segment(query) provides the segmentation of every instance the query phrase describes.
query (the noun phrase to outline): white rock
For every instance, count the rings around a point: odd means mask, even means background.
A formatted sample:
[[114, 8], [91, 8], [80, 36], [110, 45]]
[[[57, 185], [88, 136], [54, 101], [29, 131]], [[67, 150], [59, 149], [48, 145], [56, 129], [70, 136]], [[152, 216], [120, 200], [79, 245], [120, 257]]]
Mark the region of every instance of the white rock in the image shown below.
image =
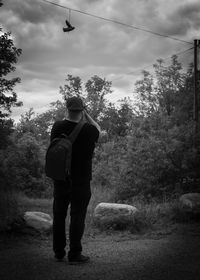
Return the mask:
[[115, 223], [115, 224], [122, 225], [129, 225], [129, 224], [133, 225], [135, 220], [135, 215], [138, 211], [136, 207], [129, 205], [125, 204], [109, 203], [101, 203], [96, 206], [96, 207], [94, 211], [94, 217], [98, 224], [106, 224], [111, 225]]
[[187, 208], [191, 210], [192, 211], [200, 211], [200, 193], [186, 193], [188, 194], [181, 195], [180, 199], [179, 199], [182, 205]]
[[26, 213], [25, 211], [24, 218], [25, 220], [27, 225], [37, 230], [42, 231], [49, 231], [52, 227], [53, 221], [50, 215], [47, 214], [42, 212], [38, 212], [34, 211], [35, 212], [28, 211]]

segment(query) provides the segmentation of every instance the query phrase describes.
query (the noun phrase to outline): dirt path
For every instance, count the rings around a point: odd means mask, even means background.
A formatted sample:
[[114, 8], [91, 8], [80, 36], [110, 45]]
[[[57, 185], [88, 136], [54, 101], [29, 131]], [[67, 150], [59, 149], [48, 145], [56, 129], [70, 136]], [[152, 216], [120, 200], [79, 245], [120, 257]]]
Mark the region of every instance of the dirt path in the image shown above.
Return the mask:
[[72, 280], [76, 279], [99, 280], [118, 280], [122, 279], [133, 280], [200, 280], [200, 226], [187, 227], [183, 227], [177, 232], [169, 235], [158, 237], [158, 235], [154, 236], [137, 238], [133, 236], [124, 234], [106, 236], [86, 237], [83, 244], [85, 253], [91, 256], [91, 262], [87, 264], [76, 266], [69, 265], [66, 261], [59, 263], [54, 261], [51, 246], [51, 237], [37, 238], [33, 238], [21, 236], [5, 238], [0, 237], [0, 280]]

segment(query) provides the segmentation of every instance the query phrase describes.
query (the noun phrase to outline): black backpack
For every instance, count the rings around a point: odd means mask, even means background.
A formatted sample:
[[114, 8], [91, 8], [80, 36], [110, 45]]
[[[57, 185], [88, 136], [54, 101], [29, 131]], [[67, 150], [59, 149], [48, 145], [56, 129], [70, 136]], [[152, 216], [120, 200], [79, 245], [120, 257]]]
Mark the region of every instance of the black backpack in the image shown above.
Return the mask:
[[84, 120], [81, 120], [75, 127], [71, 134], [67, 136], [66, 134], [62, 134], [61, 137], [53, 139], [50, 144], [48, 148], [46, 153], [45, 168], [45, 172], [47, 177], [49, 177], [54, 180], [60, 180], [64, 181], [71, 176], [71, 165], [72, 149], [72, 145], [79, 133], [84, 124]]

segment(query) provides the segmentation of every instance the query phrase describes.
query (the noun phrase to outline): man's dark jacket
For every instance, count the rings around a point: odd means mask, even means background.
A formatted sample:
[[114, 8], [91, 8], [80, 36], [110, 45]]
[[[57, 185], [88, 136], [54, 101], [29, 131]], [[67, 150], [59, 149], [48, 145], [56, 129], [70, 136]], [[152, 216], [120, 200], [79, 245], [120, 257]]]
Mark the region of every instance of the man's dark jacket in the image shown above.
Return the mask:
[[[99, 136], [99, 132], [96, 127], [89, 123], [85, 123], [82, 128], [78, 136], [72, 146], [72, 164], [71, 169], [72, 175], [71, 177], [73, 184], [87, 183], [91, 180], [92, 176], [92, 158], [95, 146]], [[66, 120], [62, 120], [64, 121], [59, 121], [55, 122], [52, 128], [51, 135], [51, 142], [55, 137], [60, 137], [62, 133], [69, 135], [78, 123], [72, 121]]]

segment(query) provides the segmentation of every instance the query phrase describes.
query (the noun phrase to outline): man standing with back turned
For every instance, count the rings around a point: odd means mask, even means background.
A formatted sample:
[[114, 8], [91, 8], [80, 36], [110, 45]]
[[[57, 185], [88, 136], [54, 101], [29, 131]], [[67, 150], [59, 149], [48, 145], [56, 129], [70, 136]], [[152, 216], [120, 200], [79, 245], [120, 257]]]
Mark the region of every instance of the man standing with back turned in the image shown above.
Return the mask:
[[85, 110], [82, 100], [78, 97], [71, 97], [66, 101], [67, 111], [67, 119], [62, 121], [58, 121], [54, 123], [51, 133], [51, 141], [55, 138], [60, 136], [64, 133], [68, 136], [80, 121], [84, 119], [85, 122], [72, 146], [71, 176], [65, 181], [54, 181], [54, 191], [53, 214], [53, 249], [55, 254], [55, 258], [59, 261], [63, 259], [66, 254], [65, 250], [66, 244], [65, 221], [69, 204], [70, 204], [70, 223], [69, 234], [70, 246], [68, 254], [68, 261], [72, 264], [89, 262], [89, 257], [82, 255], [82, 249], [81, 240], [84, 232], [85, 220], [87, 209], [91, 195], [90, 185], [92, 169], [92, 158], [95, 146], [99, 136], [100, 130], [99, 126], [89, 115]]

